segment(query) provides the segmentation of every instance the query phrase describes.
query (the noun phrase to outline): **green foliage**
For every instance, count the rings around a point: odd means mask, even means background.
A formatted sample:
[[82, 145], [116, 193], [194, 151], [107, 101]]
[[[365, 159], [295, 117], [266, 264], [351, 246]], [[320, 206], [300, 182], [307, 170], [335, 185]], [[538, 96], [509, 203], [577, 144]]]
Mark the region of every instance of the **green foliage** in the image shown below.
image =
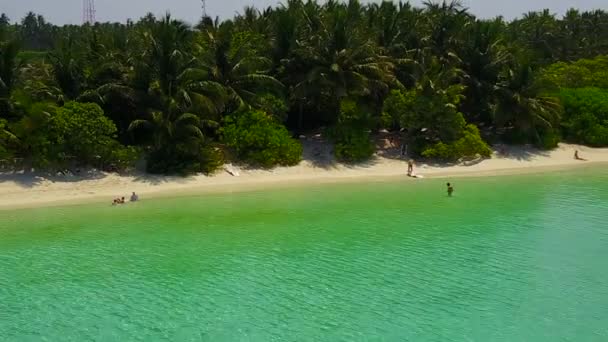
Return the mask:
[[[586, 87], [608, 88], [608, 11], [570, 11], [560, 19], [548, 11], [530, 12], [513, 21], [477, 19], [457, 1], [427, 1], [420, 9], [406, 3], [362, 3], [356, 0], [345, 2], [292, 1], [260, 11], [250, 6], [233, 18], [222, 20], [206, 17], [194, 28], [167, 15], [158, 19], [149, 13], [138, 22], [56, 26], [47, 22], [43, 16], [29, 13], [14, 25], [0, 17], [0, 119], [3, 127], [2, 154], [21, 158], [38, 167], [50, 167], [71, 162], [111, 165], [121, 168], [133, 162], [141, 151], [147, 151], [149, 171], [163, 173], [213, 172], [223, 161], [222, 152], [213, 146], [221, 139], [230, 142], [238, 157], [261, 165], [294, 164], [301, 158], [301, 146], [291, 139], [282, 123], [291, 128], [316, 130], [329, 126], [338, 159], [348, 161], [364, 160], [374, 153], [370, 136], [378, 127], [401, 132], [410, 153], [451, 159], [473, 154], [485, 154], [484, 143], [468, 124], [482, 128], [487, 139], [536, 144], [545, 148], [553, 148], [561, 138], [596, 146], [606, 146], [605, 95]], [[88, 118], [73, 102], [61, 108], [68, 101], [97, 104], [104, 111]], [[114, 141], [115, 134], [121, 143], [138, 146], [126, 148]], [[84, 124], [78, 117], [89, 120], [98, 130]], [[564, 104], [564, 117], [557, 96]]]
[[410, 101], [410, 110], [403, 115], [401, 121], [401, 125], [409, 131], [414, 136], [418, 139], [423, 138], [428, 141], [438, 140], [445, 141], [450, 141], [456, 139], [462, 132], [466, 123], [463, 114], [457, 110], [458, 99], [460, 95], [454, 95], [450, 93], [455, 89], [449, 89], [436, 91], [430, 95], [426, 95], [424, 90], [421, 92], [407, 94]]
[[328, 135], [334, 143], [334, 153], [338, 161], [349, 162], [360, 162], [368, 159], [373, 155], [374, 147], [371, 141], [368, 127], [371, 127], [371, 119], [369, 113], [363, 111], [357, 103], [350, 99], [343, 99], [340, 104], [340, 116], [337, 124], [333, 127], [327, 130]]
[[17, 139], [13, 133], [9, 131], [8, 125], [6, 120], [0, 118], [0, 160], [5, 160], [10, 158], [13, 156], [12, 147]]
[[199, 155], [199, 159], [201, 163], [201, 171], [205, 174], [212, 174], [223, 166], [225, 162], [224, 153], [219, 147], [212, 144], [207, 144], [200, 150]]
[[185, 142], [174, 142], [164, 148], [151, 151], [147, 159], [147, 172], [155, 174], [175, 174], [185, 176], [191, 174], [202, 172], [206, 174], [211, 174], [222, 166], [224, 162], [222, 152], [218, 149], [213, 147], [207, 142], [203, 140]]
[[105, 155], [101, 158], [107, 165], [102, 164], [100, 167], [113, 170], [126, 170], [132, 168], [135, 164], [140, 158], [142, 154], [140, 150], [133, 146], [124, 146], [117, 142], [113, 142], [105, 152]]
[[449, 144], [460, 138], [465, 130], [466, 122], [462, 113], [458, 111], [458, 105], [462, 97], [462, 87], [456, 86], [449, 86], [444, 89], [438, 88], [431, 82], [422, 85], [417, 89], [406, 91], [393, 91], [385, 101], [384, 108], [385, 116], [399, 122], [399, 126], [405, 129], [411, 152], [420, 154], [431, 146], [445, 143]]
[[28, 163], [37, 168], [61, 168], [76, 164], [100, 167], [110, 167], [120, 170], [131, 167], [140, 154], [136, 148], [123, 146], [114, 139], [116, 128], [113, 122], [106, 117], [98, 105], [69, 102], [62, 107], [57, 107], [49, 103], [39, 102], [32, 103], [27, 97], [22, 97], [19, 106], [22, 116], [20, 120], [12, 124], [11, 128], [18, 142], [16, 149], [18, 155], [27, 159]]
[[96, 159], [111, 155], [110, 151], [116, 147], [114, 136], [117, 130], [113, 122], [104, 116], [102, 109], [97, 104], [85, 103], [67, 102], [64, 107], [57, 108], [50, 122], [51, 140], [52, 138], [53, 148], [58, 150], [58, 154], [65, 158], [73, 157], [80, 162], [91, 164], [95, 163]]
[[264, 94], [257, 97], [255, 103], [255, 107], [266, 113], [267, 113], [274, 117], [277, 121], [281, 122], [285, 122], [287, 118], [287, 112], [288, 108], [284, 100], [274, 95], [270, 94]]
[[11, 124], [11, 128], [19, 140], [19, 146], [17, 155], [28, 159], [30, 164], [37, 168], [45, 168], [53, 166], [54, 162], [57, 158], [52, 153], [52, 144], [50, 126], [51, 119], [56, 109], [54, 105], [44, 102], [32, 102], [32, 99], [24, 94], [20, 94], [19, 101], [16, 106], [21, 117], [18, 121]]
[[[382, 125], [387, 128], [393, 128], [398, 127], [402, 117], [404, 115], [410, 110], [411, 106], [412, 99], [406, 97], [406, 95], [404, 92], [397, 90], [391, 90], [390, 94], [385, 100], [383, 105], [382, 120]], [[412, 95], [409, 92], [408, 95]]]
[[590, 88], [580, 88], [576, 89], [561, 89], [560, 96], [564, 109], [564, 120], [563, 124], [565, 137], [569, 140], [578, 143], [587, 144], [593, 146], [608, 146], [608, 89]]
[[327, 133], [334, 143], [334, 153], [337, 160], [350, 163], [364, 161], [370, 158], [374, 152], [374, 147], [372, 141], [371, 143], [369, 132], [359, 127], [355, 127], [347, 125], [340, 125], [328, 130]]
[[538, 133], [539, 133], [540, 142], [536, 146], [542, 149], [549, 150], [556, 148], [561, 140], [561, 136], [558, 130], [554, 128], [546, 128], [544, 129], [540, 129]]
[[256, 164], [266, 167], [270, 167], [278, 165], [295, 165], [301, 160], [302, 154], [302, 147], [300, 143], [292, 138], [286, 128], [267, 114], [259, 110], [250, 110], [235, 113], [227, 117], [224, 126], [221, 131], [223, 140], [226, 145], [234, 150], [239, 158], [251, 164]]
[[230, 45], [230, 49], [227, 55], [232, 59], [236, 58], [255, 57], [260, 56], [262, 53], [264, 48], [268, 48], [268, 43], [264, 37], [264, 36], [258, 33], [250, 31], [237, 31], [232, 33]]
[[599, 56], [593, 59], [582, 59], [572, 63], [560, 62], [548, 66], [543, 72], [541, 77], [541, 81], [546, 82], [561, 88], [580, 88], [587, 87], [608, 88], [608, 56]]
[[497, 89], [498, 102], [495, 121], [498, 126], [510, 130], [510, 135], [521, 137], [524, 143], [530, 142], [540, 146], [544, 145], [540, 133], [557, 129], [560, 119], [561, 106], [558, 98], [547, 93], [546, 89], [535, 78], [538, 74], [531, 63], [525, 59], [515, 64], [512, 68], [502, 73]]
[[20, 48], [19, 43], [17, 40], [2, 41], [2, 37], [0, 37], [0, 118], [6, 118], [11, 116], [11, 108], [10, 97], [15, 85], [17, 70], [18, 72], [18, 62], [17, 57]]
[[465, 129], [462, 137], [448, 144], [441, 142], [427, 148], [422, 152], [422, 156], [429, 158], [435, 158], [445, 160], [457, 160], [461, 158], [468, 158], [478, 156], [489, 158], [493, 152], [490, 148], [480, 137], [478, 128], [472, 124], [468, 124]]
[[17, 57], [21, 63], [36, 63], [43, 62], [46, 57], [47, 57], [47, 53], [46, 52], [38, 51], [21, 51], [18, 55]]

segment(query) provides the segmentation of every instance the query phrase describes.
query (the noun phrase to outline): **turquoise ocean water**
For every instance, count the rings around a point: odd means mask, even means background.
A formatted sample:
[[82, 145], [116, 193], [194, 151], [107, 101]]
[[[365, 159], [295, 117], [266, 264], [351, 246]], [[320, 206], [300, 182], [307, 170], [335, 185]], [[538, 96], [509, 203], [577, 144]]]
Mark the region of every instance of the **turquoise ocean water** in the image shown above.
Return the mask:
[[0, 211], [0, 341], [608, 341], [608, 169], [591, 169], [533, 175], [454, 179], [455, 197], [446, 197], [444, 180], [321, 185], [241, 193], [147, 200], [119, 207], [95, 205]]

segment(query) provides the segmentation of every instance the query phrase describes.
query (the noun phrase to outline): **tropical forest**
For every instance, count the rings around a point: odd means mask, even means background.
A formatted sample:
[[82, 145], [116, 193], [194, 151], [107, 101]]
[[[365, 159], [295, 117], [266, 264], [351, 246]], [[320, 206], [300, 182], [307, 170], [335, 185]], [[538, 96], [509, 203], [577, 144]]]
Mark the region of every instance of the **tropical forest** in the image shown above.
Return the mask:
[[583, 12], [573, 9], [559, 17], [547, 11], [526, 13], [513, 20], [477, 18], [458, 1], [429, 2], [417, 7], [401, 1], [375, 3], [290, 0], [276, 7], [260, 8], [247, 7], [232, 18], [223, 20], [202, 15], [198, 23], [187, 23], [169, 15], [148, 14], [136, 21], [56, 26], [33, 12], [22, 18], [0, 17], [0, 164], [3, 169], [59, 170], [75, 165], [111, 171], [127, 170], [143, 159], [147, 173], [165, 174], [212, 173], [227, 161], [265, 168], [298, 164], [302, 158], [301, 135], [319, 132], [332, 146], [336, 161], [355, 163], [367, 160], [375, 153], [373, 137], [380, 132], [392, 132], [406, 145], [408, 155], [428, 160], [452, 161], [470, 157], [490, 157], [494, 144], [529, 144], [541, 149], [554, 149], [560, 141], [595, 146], [608, 146], [608, 12], [600, 10]]

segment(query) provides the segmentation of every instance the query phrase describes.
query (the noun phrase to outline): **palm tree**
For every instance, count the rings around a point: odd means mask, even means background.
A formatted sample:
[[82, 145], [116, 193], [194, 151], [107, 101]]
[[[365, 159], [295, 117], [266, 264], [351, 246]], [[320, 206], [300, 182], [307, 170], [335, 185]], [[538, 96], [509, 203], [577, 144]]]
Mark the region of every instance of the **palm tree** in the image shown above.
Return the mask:
[[409, 50], [421, 48], [421, 38], [419, 33], [421, 21], [421, 10], [413, 7], [408, 3], [400, 3], [396, 4], [392, 2], [384, 1], [380, 4], [371, 4], [367, 7], [366, 14], [367, 25], [375, 42], [380, 49], [380, 53], [384, 55], [389, 55], [395, 58], [402, 58]]
[[258, 93], [263, 90], [268, 92], [281, 93], [283, 89], [283, 84], [268, 74], [272, 66], [272, 61], [266, 57], [258, 55], [253, 42], [255, 38], [250, 36], [245, 39], [234, 40], [230, 28], [224, 27], [208, 27], [202, 33], [201, 42], [197, 45], [198, 53], [197, 67], [204, 73], [200, 74], [211, 83], [222, 86], [227, 94], [227, 106], [224, 111], [230, 112], [244, 105], [250, 105], [255, 103]]
[[581, 51], [581, 47], [583, 43], [583, 39], [582, 35], [583, 31], [583, 21], [580, 12], [574, 9], [569, 9], [560, 22], [560, 33], [561, 42], [560, 60], [573, 60], [579, 58], [579, 54]]
[[20, 50], [20, 45], [16, 39], [8, 40], [4, 41], [0, 35], [0, 96], [7, 96], [12, 89], [16, 78], [16, 73], [18, 66], [17, 56]]
[[425, 9], [424, 17], [426, 21], [423, 25], [425, 28], [426, 33], [423, 39], [434, 55], [444, 57], [451, 53], [455, 52], [461, 44], [463, 39], [462, 35], [464, 27], [471, 22], [472, 18], [460, 0], [446, 1], [439, 2], [424, 1]]
[[129, 129], [133, 130], [141, 128], [152, 131], [153, 151], [159, 151], [169, 148], [171, 144], [174, 144], [179, 141], [185, 142], [202, 141], [204, 137], [201, 127], [201, 120], [196, 114], [190, 113], [182, 113], [177, 102], [173, 99], [169, 99], [165, 107], [166, 111], [153, 111], [148, 119], [142, 119], [134, 120], [130, 125]]
[[281, 5], [270, 14], [270, 27], [272, 30], [270, 34], [272, 45], [271, 57], [273, 62], [272, 68], [275, 73], [278, 73], [282, 62], [290, 56], [296, 46], [298, 30], [301, 25], [303, 9], [304, 5], [301, 0], [288, 0], [286, 5]]
[[153, 143], [153, 149], [157, 151], [165, 149], [171, 144], [177, 141], [190, 142], [203, 139], [202, 127], [205, 122], [210, 123], [207, 118], [212, 117], [217, 113], [223, 99], [223, 90], [219, 84], [205, 80], [202, 69], [196, 69], [197, 61], [188, 50], [191, 43], [192, 33], [183, 23], [172, 19], [168, 14], [164, 19], [158, 22], [151, 33], [145, 33], [149, 48], [142, 58], [148, 60], [148, 71], [154, 75], [157, 81], [151, 83], [149, 91], [152, 96], [157, 95], [155, 103], [152, 103], [149, 118], [134, 120], [129, 127], [129, 131], [142, 127], [152, 129]]
[[53, 75], [56, 83], [63, 92], [66, 97], [70, 99], [74, 99], [80, 95], [81, 90], [83, 83], [82, 60], [78, 54], [80, 48], [76, 46], [76, 42], [72, 34], [59, 40], [59, 45], [53, 52], [49, 53], [50, 62], [53, 68]]
[[501, 76], [501, 80], [497, 85], [497, 93], [499, 97], [496, 122], [499, 127], [512, 128], [535, 140], [536, 143], [541, 143], [541, 138], [539, 132], [539, 128], [548, 129], [553, 129], [556, 122], [558, 122], [561, 108], [559, 100], [555, 97], [543, 95], [534, 80], [534, 72], [532, 67], [528, 61], [520, 61], [505, 71]]
[[494, 90], [500, 74], [512, 56], [509, 52], [502, 39], [504, 31], [506, 27], [502, 18], [489, 21], [474, 21], [467, 27], [462, 46], [458, 52], [465, 75], [461, 82], [466, 86], [465, 99], [463, 106], [464, 111], [469, 114], [468, 119], [473, 121], [489, 123], [492, 121], [492, 113], [494, 102]]
[[561, 43], [559, 39], [557, 20], [554, 15], [549, 12], [549, 10], [545, 10], [541, 12], [530, 12], [524, 15], [523, 19], [514, 21], [511, 26], [512, 31], [511, 34], [518, 39], [523, 41], [524, 46], [528, 49], [535, 52], [540, 63], [536, 64], [545, 64], [555, 61], [557, 53], [556, 49]]
[[[326, 5], [327, 15], [321, 23], [319, 30], [315, 31], [316, 27], [310, 25], [301, 33], [310, 37], [300, 41], [296, 49], [296, 60], [304, 61], [304, 65], [311, 65], [310, 71], [305, 72], [300, 82], [293, 87], [293, 94], [295, 98], [304, 103], [326, 97], [337, 110], [340, 101], [347, 97], [361, 97], [372, 96], [378, 93], [388, 93], [390, 86], [400, 86], [394, 74], [394, 65], [390, 57], [378, 55], [374, 43], [361, 32], [360, 22], [361, 14], [361, 8], [357, 1], [351, 1], [346, 5], [341, 5], [331, 2]], [[300, 124], [302, 119], [300, 115]]]
[[[173, 20], [167, 15], [148, 37], [150, 48], [147, 53], [149, 71], [157, 77], [158, 83], [152, 84], [150, 90], [153, 94], [157, 91], [162, 99], [174, 99], [182, 111], [191, 110], [202, 117], [209, 116], [216, 118], [224, 105], [226, 96], [222, 85], [207, 77], [205, 67], [192, 53], [192, 32], [181, 22]], [[159, 105], [161, 110], [167, 109], [168, 100], [163, 100]]]
[[17, 60], [17, 56], [19, 52], [19, 45], [17, 40], [2, 41], [2, 37], [0, 37], [0, 118], [9, 116], [10, 108], [10, 98], [14, 85], [16, 77], [16, 73], [19, 64]]
[[583, 13], [581, 17], [584, 34], [584, 39], [582, 39], [584, 57], [590, 58], [602, 54], [608, 54], [608, 12], [601, 10], [597, 10]]

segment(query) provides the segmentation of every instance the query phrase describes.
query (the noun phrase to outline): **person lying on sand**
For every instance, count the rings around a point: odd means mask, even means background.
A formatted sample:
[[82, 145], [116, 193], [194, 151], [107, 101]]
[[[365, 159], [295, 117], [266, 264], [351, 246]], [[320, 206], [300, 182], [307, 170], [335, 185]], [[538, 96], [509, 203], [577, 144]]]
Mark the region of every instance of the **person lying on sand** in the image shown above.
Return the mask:
[[112, 205], [125, 204], [125, 197], [121, 197], [123, 198], [115, 198], [113, 201]]
[[585, 159], [580, 157], [578, 153], [578, 150], [575, 150], [574, 159], [577, 160], [584, 161], [588, 161]]

